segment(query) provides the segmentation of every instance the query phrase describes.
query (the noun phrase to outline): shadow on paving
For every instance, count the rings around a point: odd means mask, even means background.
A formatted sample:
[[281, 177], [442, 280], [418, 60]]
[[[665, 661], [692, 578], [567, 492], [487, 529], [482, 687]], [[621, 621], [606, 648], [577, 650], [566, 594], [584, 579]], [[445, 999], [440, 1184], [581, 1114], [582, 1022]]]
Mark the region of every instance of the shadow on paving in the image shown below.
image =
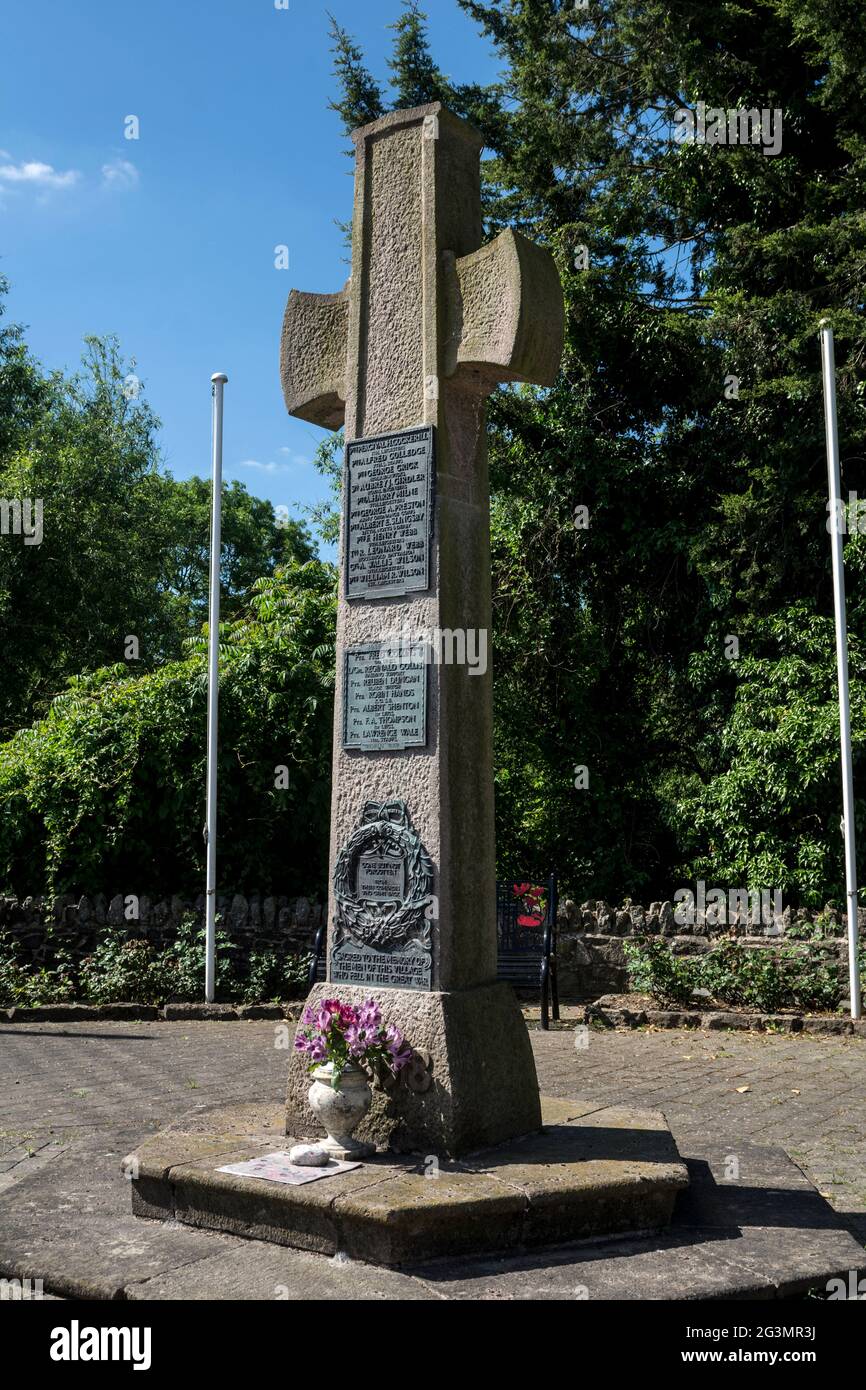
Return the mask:
[[824, 1288], [828, 1279], [866, 1268], [865, 1252], [841, 1226], [840, 1219], [783, 1150], [739, 1143], [736, 1148], [742, 1178], [739, 1183], [724, 1179], [724, 1164], [735, 1152], [735, 1145], [718, 1143], [723, 1159], [705, 1156], [685, 1156], [692, 1185], [678, 1196], [671, 1228], [663, 1232], [578, 1243], [506, 1256], [487, 1255], [460, 1260], [431, 1261], [404, 1267], [403, 1273], [422, 1280], [442, 1298], [479, 1299], [745, 1300], [793, 1297]]
[[[584, 1117], [588, 1123], [580, 1127], [580, 1160], [585, 1161], [633, 1162], [670, 1165], [678, 1157], [668, 1128], [617, 1127], [592, 1124], [592, 1112]], [[542, 1167], [562, 1161], [567, 1149], [567, 1142], [574, 1134], [574, 1126], [546, 1122], [540, 1136], [519, 1137], [498, 1148], [457, 1160], [454, 1166], [476, 1167], [476, 1159], [484, 1166], [495, 1166], [497, 1173], [507, 1182], [509, 1167], [516, 1166], [521, 1168]]]
[[[749, 1157], [753, 1162], [764, 1157], [771, 1159], [775, 1177], [766, 1184], [751, 1186], [744, 1179], [719, 1181], [706, 1159], [689, 1159], [685, 1161], [689, 1172], [690, 1187], [678, 1195], [673, 1225], [700, 1226], [770, 1226], [797, 1229], [838, 1229], [841, 1223], [840, 1216], [799, 1171], [782, 1150], [770, 1149], [763, 1151], [750, 1145]], [[782, 1182], [782, 1170], [789, 1169], [789, 1181]], [[802, 1185], [797, 1180], [797, 1174], [802, 1178]]]
[[9, 1034], [17, 1039], [26, 1039], [30, 1038], [41, 1041], [48, 1039], [77, 1040], [86, 1035], [87, 1040], [99, 1040], [115, 1042], [139, 1041], [158, 1042], [162, 1040], [159, 1035], [141, 1032], [123, 1033], [104, 1033], [94, 1032], [88, 1027], [86, 1034], [79, 1031], [69, 1031], [65, 1029], [51, 1029], [43, 1028], [38, 1031], [31, 1029], [26, 1031], [22, 1026], [0, 1029], [0, 1036]]

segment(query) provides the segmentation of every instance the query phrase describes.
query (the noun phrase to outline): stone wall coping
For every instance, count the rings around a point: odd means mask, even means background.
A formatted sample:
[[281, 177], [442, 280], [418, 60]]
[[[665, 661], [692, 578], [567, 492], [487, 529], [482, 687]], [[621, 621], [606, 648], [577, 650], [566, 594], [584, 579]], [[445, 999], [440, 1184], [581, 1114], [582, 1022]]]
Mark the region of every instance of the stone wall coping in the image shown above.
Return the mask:
[[855, 1021], [841, 1016], [797, 1014], [775, 1014], [734, 1010], [695, 1010], [684, 1008], [632, 1008], [619, 1003], [616, 996], [603, 996], [584, 1007], [584, 1024], [600, 1023], [608, 1027], [632, 1028], [646, 1026], [670, 1029], [693, 1028], [709, 1031], [726, 1030], [799, 1033], [866, 1037], [866, 1020]]

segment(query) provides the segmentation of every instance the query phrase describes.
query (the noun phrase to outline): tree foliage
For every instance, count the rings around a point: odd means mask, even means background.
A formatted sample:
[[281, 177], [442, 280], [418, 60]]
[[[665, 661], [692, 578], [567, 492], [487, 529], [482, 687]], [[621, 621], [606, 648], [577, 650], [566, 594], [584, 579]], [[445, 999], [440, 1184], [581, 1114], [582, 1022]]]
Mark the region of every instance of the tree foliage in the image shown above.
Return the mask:
[[329, 108], [339, 114], [346, 128], [350, 130], [375, 120], [384, 113], [384, 108], [380, 88], [364, 65], [362, 51], [336, 19], [329, 15], [332, 44], [331, 49], [334, 56], [334, 69], [339, 85], [339, 100], [329, 102]]
[[[829, 314], [836, 332], [844, 494], [866, 491], [864, 268], [866, 264], [866, 27], [856, 0], [818, 7], [810, 0], [596, 0], [585, 10], [566, 0], [456, 0], [497, 50], [503, 75], [490, 85], [456, 83], [436, 65], [419, 3], [406, 0], [396, 14], [388, 79], [379, 84], [354, 38], [333, 22], [338, 111], [348, 130], [396, 107], [441, 100], [484, 132], [483, 195], [487, 235], [514, 225], [553, 250], [566, 294], [567, 340], [560, 378], [551, 390], [508, 387], [490, 402], [497, 827], [501, 872], [538, 877], [553, 863], [574, 895], [664, 897], [697, 875], [719, 888], [781, 888], [789, 900], [813, 904], [841, 891], [840, 798], [818, 322]], [[70, 676], [77, 677], [42, 720], [0, 749], [0, 865], [9, 883], [32, 892], [35, 880], [84, 889], [182, 888], [201, 876], [204, 656], [182, 643], [203, 617], [207, 484], [172, 484], [159, 467], [153, 414], [123, 391], [124, 365], [113, 343], [91, 343], [83, 376], [70, 381], [40, 372], [17, 329], [0, 328], [0, 496], [46, 496], [46, 538], [38, 548], [0, 543], [0, 633], [6, 664], [0, 690], [0, 728], [10, 731], [45, 709]], [[225, 882], [307, 888], [326, 856], [334, 574], [312, 560], [304, 534], [277, 535], [266, 505], [227, 489], [223, 790], [231, 826]], [[706, 107], [782, 112], [782, 149], [678, 141], [674, 117]], [[866, 788], [864, 539], [852, 512], [847, 551], [856, 788]], [[294, 809], [265, 785], [286, 740], [300, 780]], [[116, 665], [126, 633], [140, 636], [142, 675]], [[265, 576], [242, 616], [242, 593], [257, 571]], [[334, 473], [334, 441], [320, 450], [319, 465]]]
[[[809, 0], [739, 0], [709, 7], [697, 0], [596, 0], [585, 10], [565, 0], [458, 0], [502, 58], [504, 78], [487, 88], [455, 87], [434, 67], [417, 4], [401, 19], [392, 70], [424, 80], [395, 82], [395, 105], [440, 97], [483, 130], [488, 150], [482, 164], [487, 234], [511, 224], [551, 247], [559, 266], [567, 303], [567, 343], [560, 380], [550, 392], [513, 388], [499, 392], [490, 406], [498, 843], [502, 867], [540, 873], [553, 862], [580, 896], [671, 896], [674, 887], [699, 873], [722, 886], [782, 887], [790, 898], [813, 902], [840, 891], [839, 785], [818, 322], [830, 313], [836, 331], [844, 492], [861, 490], [866, 423], [864, 353], [866, 26], [855, 0], [818, 8]], [[702, 101], [709, 107], [782, 111], [782, 149], [774, 157], [756, 145], [717, 146], [675, 139], [674, 116]], [[848, 541], [857, 786], [866, 787], [862, 700], [864, 612], [857, 537]], [[578, 507], [588, 508], [588, 527], [574, 524]]]
[[[30, 544], [9, 525], [0, 537], [0, 645], [4, 663], [0, 679], [0, 738], [42, 714], [71, 677], [125, 660], [137, 641], [133, 670], [151, 669], [182, 654], [184, 639], [197, 633], [207, 613], [210, 483], [196, 477], [180, 482], [162, 469], [157, 440], [158, 421], [115, 340], [88, 339], [81, 372], [71, 377], [45, 373], [27, 351], [20, 328], [5, 326], [0, 334], [0, 498], [42, 504], [41, 543]], [[223, 608], [228, 617], [240, 608], [252, 583], [290, 557], [309, 560], [315, 552], [309, 536], [296, 521], [279, 526], [270, 503], [251, 497], [241, 483], [223, 486]], [[6, 287], [0, 282], [0, 313]]]
[[396, 34], [392, 56], [389, 61], [395, 108], [411, 108], [434, 101], [447, 99], [448, 84], [438, 70], [429, 49], [425, 15], [416, 0], [404, 0], [404, 11], [391, 27]]

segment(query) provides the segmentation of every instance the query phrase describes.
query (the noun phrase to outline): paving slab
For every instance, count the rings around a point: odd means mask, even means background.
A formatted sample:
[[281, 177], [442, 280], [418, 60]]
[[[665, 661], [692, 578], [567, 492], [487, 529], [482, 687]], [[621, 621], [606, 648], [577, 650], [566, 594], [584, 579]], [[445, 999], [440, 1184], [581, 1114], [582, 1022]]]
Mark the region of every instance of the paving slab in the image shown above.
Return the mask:
[[230, 1242], [228, 1237], [217, 1236], [183, 1227], [145, 1223], [128, 1215], [68, 1212], [45, 1221], [39, 1213], [18, 1211], [13, 1215], [4, 1212], [0, 1242], [0, 1276], [10, 1278], [41, 1278], [46, 1290], [67, 1298], [111, 1300], [125, 1297], [124, 1290], [128, 1283], [141, 1281], [172, 1270], [188, 1271], [197, 1260], [214, 1253], [214, 1241], [220, 1242], [224, 1250]]
[[[827, 1280], [866, 1270], [866, 1254], [862, 1244], [840, 1225], [839, 1219], [797, 1166], [781, 1150], [734, 1142], [721, 1136], [705, 1151], [686, 1156], [691, 1185], [679, 1194], [669, 1230], [650, 1235], [576, 1244], [504, 1257], [477, 1257], [455, 1261], [420, 1262], [403, 1269], [449, 1299], [506, 1300], [740, 1300], [788, 1298], [826, 1289]], [[737, 1183], [724, 1180], [725, 1167], [716, 1150], [728, 1155], [739, 1147], [741, 1180]]]
[[131, 1131], [117, 1131], [110, 1136], [100, 1131], [87, 1131], [82, 1135], [59, 1150], [49, 1163], [28, 1168], [22, 1164], [23, 1175], [12, 1188], [3, 1194], [0, 1221], [0, 1241], [11, 1217], [19, 1213], [31, 1212], [47, 1222], [66, 1213], [85, 1215], [92, 1213], [128, 1215], [130, 1196], [129, 1182], [123, 1176], [122, 1164], [127, 1148], [131, 1148], [135, 1137]]
[[[670, 1222], [675, 1196], [685, 1185], [682, 1163], [662, 1112], [610, 1106], [592, 1110], [581, 1104], [549, 1103], [545, 1097], [543, 1108], [545, 1126], [540, 1136], [524, 1136], [476, 1158], [464, 1160], [465, 1165], [520, 1190], [528, 1203], [521, 1234], [523, 1244], [531, 1245], [562, 1241], [565, 1232], [572, 1237], [661, 1229]], [[558, 1121], [564, 1107], [572, 1112], [564, 1123]], [[579, 1133], [579, 1146], [573, 1143]]]
[[391, 1270], [342, 1257], [335, 1258], [254, 1242], [242, 1242], [230, 1250], [217, 1253], [197, 1261], [193, 1267], [185, 1267], [126, 1286], [125, 1297], [135, 1301], [187, 1300], [194, 1301], [224, 1300], [263, 1301], [367, 1301], [384, 1300], [421, 1301], [435, 1299], [441, 1296], [421, 1280]]
[[135, 1136], [120, 1131], [111, 1145], [103, 1133], [90, 1133], [58, 1155], [51, 1164], [20, 1180], [3, 1198], [0, 1210], [0, 1277], [43, 1279], [45, 1290], [68, 1297], [107, 1299], [123, 1297], [123, 1288], [130, 1281], [189, 1264], [215, 1250], [213, 1239], [227, 1243], [228, 1237], [215, 1237], [176, 1226], [158, 1225], [136, 1220], [130, 1213], [130, 1182], [124, 1178], [120, 1164]]
[[651, 1238], [629, 1238], [601, 1243], [592, 1249], [583, 1244], [505, 1260], [493, 1258], [422, 1264], [405, 1271], [435, 1290], [441, 1298], [472, 1301], [639, 1301], [660, 1300], [771, 1299], [777, 1294], [770, 1274], [743, 1265], [731, 1249], [737, 1244], [734, 1231], [727, 1240], [718, 1232], [702, 1233], [696, 1230], [686, 1236], [663, 1233]]
[[447, 1251], [454, 1254], [488, 1248], [507, 1250], [518, 1246], [524, 1238], [526, 1200], [520, 1192], [482, 1173], [443, 1170], [434, 1178], [415, 1171], [396, 1175], [387, 1181], [338, 1197], [334, 1204], [338, 1247], [355, 1257], [394, 1267], [427, 1254]]
[[[683, 1222], [698, 1222], [703, 1226], [771, 1226], [777, 1229], [793, 1228], [799, 1231], [836, 1228], [839, 1224], [838, 1216], [799, 1168], [782, 1149], [762, 1146], [732, 1140], [727, 1156], [719, 1152], [724, 1146], [714, 1142], [712, 1151], [707, 1158], [691, 1158], [688, 1162], [690, 1188], [682, 1194], [678, 1206], [678, 1217]], [[730, 1177], [729, 1159], [737, 1159], [736, 1177]]]
[[[385, 1159], [367, 1161], [363, 1166], [296, 1187], [219, 1171], [211, 1157], [204, 1162], [184, 1164], [172, 1169], [162, 1188], [162, 1202], [177, 1221], [193, 1226], [330, 1254], [349, 1247], [342, 1235], [343, 1223], [337, 1209], [339, 1198], [346, 1202], [352, 1194], [375, 1188], [399, 1175], [401, 1170]], [[278, 1146], [237, 1147], [225, 1161], [235, 1163], [286, 1147], [285, 1140]], [[133, 1211], [146, 1216], [134, 1202]]]

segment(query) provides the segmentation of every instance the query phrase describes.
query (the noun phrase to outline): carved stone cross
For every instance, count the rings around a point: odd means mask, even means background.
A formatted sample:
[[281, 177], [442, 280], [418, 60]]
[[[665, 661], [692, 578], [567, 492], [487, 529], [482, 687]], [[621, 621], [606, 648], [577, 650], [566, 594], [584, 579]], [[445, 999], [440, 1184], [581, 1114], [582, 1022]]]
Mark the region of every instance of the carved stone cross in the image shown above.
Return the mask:
[[[426, 1153], [457, 1154], [540, 1127], [538, 1088], [527, 1032], [510, 987], [497, 981], [492, 750], [491, 604], [485, 398], [499, 382], [554, 383], [563, 345], [563, 295], [552, 255], [509, 230], [482, 247], [479, 161], [483, 138], [438, 103], [389, 115], [355, 132], [356, 162], [351, 279], [333, 296], [291, 292], [286, 310], [280, 363], [288, 413], [332, 430], [344, 424], [347, 451], [341, 544], [329, 901], [329, 983], [315, 988], [310, 998], [377, 999], [387, 1020], [399, 1024], [418, 1056], [399, 1084], [377, 1095], [362, 1137]], [[316, 1129], [305, 1099], [308, 1080], [300, 1057], [290, 1068], [286, 1130], [300, 1136]], [[396, 635], [404, 638], [402, 665], [382, 656]]]

